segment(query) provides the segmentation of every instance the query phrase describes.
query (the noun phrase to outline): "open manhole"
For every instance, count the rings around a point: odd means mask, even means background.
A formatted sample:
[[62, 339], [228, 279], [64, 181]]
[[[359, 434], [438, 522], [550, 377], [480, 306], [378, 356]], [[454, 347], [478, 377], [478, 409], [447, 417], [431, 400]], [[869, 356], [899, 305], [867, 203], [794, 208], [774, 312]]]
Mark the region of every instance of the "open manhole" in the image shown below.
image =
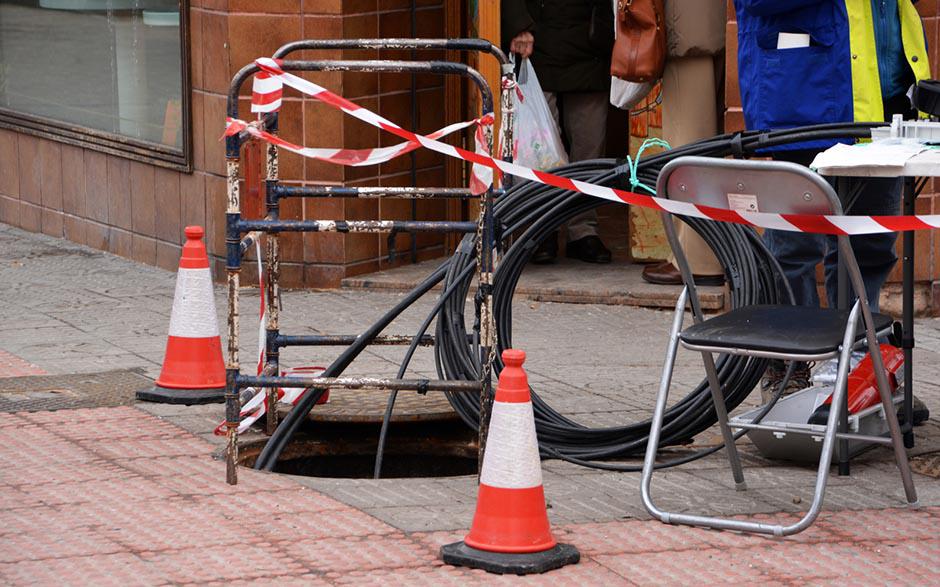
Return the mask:
[[[449, 422], [400, 422], [391, 425], [387, 434], [381, 478], [411, 478], [473, 475], [477, 473], [477, 447], [476, 434], [461, 423]], [[315, 424], [296, 436], [282, 454], [274, 472], [302, 476], [336, 478], [373, 478], [380, 426], [363, 423], [324, 423]], [[251, 468], [267, 439], [241, 443], [239, 453], [240, 464]]]

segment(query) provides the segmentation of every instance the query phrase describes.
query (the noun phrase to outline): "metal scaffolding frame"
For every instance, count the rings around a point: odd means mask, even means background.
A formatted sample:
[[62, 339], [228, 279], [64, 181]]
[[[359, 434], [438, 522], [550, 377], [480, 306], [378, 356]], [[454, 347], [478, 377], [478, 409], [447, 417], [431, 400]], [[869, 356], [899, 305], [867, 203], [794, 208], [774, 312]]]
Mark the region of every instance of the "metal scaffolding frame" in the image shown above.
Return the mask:
[[[239, 179], [241, 147], [252, 138], [244, 131], [226, 138], [227, 198], [226, 223], [226, 267], [228, 290], [228, 339], [226, 369], [227, 483], [237, 484], [238, 434], [241, 407], [240, 390], [249, 387], [266, 388], [268, 406], [265, 433], [272, 434], [278, 425], [276, 387], [308, 388], [308, 393], [320, 393], [330, 388], [431, 391], [454, 393], [479, 392], [483, 411], [478, 432], [480, 456], [484, 450], [492, 395], [491, 371], [496, 345], [491, 292], [498, 242], [493, 219], [494, 185], [479, 197], [478, 222], [431, 221], [281, 220], [280, 201], [284, 198], [331, 198], [335, 197], [424, 199], [429, 198], [469, 199], [475, 197], [465, 188], [282, 186], [279, 181], [278, 148], [267, 144], [264, 189], [267, 216], [260, 220], [242, 218]], [[479, 347], [479, 381], [321, 377], [280, 377], [280, 349], [293, 346], [345, 346], [362, 342], [362, 335], [283, 335], [279, 329], [280, 291], [280, 258], [279, 235], [283, 232], [321, 232], [326, 231], [348, 233], [419, 232], [472, 234], [477, 235], [478, 289], [474, 337]], [[295, 52], [317, 50], [413, 50], [441, 50], [485, 53], [499, 60], [502, 69], [500, 142], [502, 159], [511, 160], [514, 77], [512, 67], [501, 49], [482, 39], [341, 39], [333, 40], [304, 40], [283, 45], [273, 56], [280, 60]], [[264, 233], [266, 264], [265, 296], [266, 312], [266, 354], [261, 375], [245, 375], [240, 372], [238, 338], [240, 272], [244, 254]], [[484, 117], [494, 113], [493, 91], [479, 72], [465, 64], [451, 61], [345, 60], [283, 60], [281, 66], [284, 71], [334, 71], [457, 75], [469, 80], [479, 92]], [[242, 68], [232, 79], [227, 100], [227, 116], [238, 119], [238, 96], [243, 84], [261, 69], [252, 63]], [[434, 345], [434, 336], [380, 336], [375, 331], [365, 343], [381, 345]], [[278, 112], [263, 115], [260, 125], [269, 133], [278, 133]], [[486, 147], [493, 150], [493, 130], [484, 126]]]

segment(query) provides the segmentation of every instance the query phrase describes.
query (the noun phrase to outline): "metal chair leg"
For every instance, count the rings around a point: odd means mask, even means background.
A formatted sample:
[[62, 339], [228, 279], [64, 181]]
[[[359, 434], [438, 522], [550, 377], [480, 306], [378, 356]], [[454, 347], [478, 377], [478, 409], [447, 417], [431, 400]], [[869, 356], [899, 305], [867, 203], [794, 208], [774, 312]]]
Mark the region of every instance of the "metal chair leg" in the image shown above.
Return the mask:
[[688, 296], [688, 288], [683, 288], [676, 305], [670, 336], [663, 368], [660, 386], [651, 422], [650, 432], [644, 459], [641, 480], [641, 494], [644, 505], [649, 513], [660, 520], [668, 523], [668, 516], [652, 502], [650, 490], [652, 474], [654, 469], [666, 404], [668, 397], [679, 341], [679, 334], [684, 316], [684, 311]]
[[897, 417], [897, 411], [893, 402], [887, 375], [880, 352], [880, 346], [869, 321], [866, 328], [869, 350], [872, 361], [885, 418], [887, 422], [897, 465], [899, 469], [907, 502], [911, 507], [918, 507], [919, 503], [915, 489], [907, 453], [904, 444]]
[[839, 359], [839, 365], [828, 418], [822, 444], [813, 499], [807, 512], [800, 521], [793, 525], [793, 534], [809, 527], [815, 520], [821, 510], [824, 498], [834, 451], [838, 429], [847, 389], [847, 383], [852, 351], [852, 342], [855, 336], [857, 317], [857, 306], [850, 314], [850, 321], [846, 331]]
[[741, 491], [746, 490], [746, 483], [744, 479], [743, 470], [735, 442], [734, 435], [728, 423], [728, 415], [716, 368], [712, 354], [704, 351], [702, 355], [714, 407], [732, 471], [737, 490]]

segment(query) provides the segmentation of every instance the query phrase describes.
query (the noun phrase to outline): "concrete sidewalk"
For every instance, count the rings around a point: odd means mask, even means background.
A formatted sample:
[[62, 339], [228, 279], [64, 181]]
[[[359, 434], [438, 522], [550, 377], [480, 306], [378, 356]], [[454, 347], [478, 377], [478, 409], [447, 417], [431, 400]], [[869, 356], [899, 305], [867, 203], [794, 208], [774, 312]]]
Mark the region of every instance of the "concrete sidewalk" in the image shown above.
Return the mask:
[[[537, 578], [502, 577], [445, 566], [437, 559], [438, 546], [461, 538], [468, 528], [475, 501], [475, 478], [360, 480], [296, 477], [242, 470], [238, 487], [227, 486], [212, 429], [222, 418], [222, 406], [184, 407], [139, 404], [133, 405], [0, 413], [3, 470], [0, 497], [0, 576], [5, 584], [204, 584], [208, 583], [325, 584], [462, 584], [521, 582], [561, 584], [719, 584], [748, 579], [778, 583], [931, 584], [940, 576], [940, 481], [915, 474], [922, 509], [905, 510], [899, 481], [888, 450], [875, 449], [854, 460], [851, 478], [834, 477], [819, 521], [809, 530], [793, 538], [772, 539], [667, 526], [648, 519], [639, 502], [638, 475], [600, 472], [549, 460], [543, 463], [548, 510], [558, 538], [581, 549], [582, 563]], [[61, 241], [0, 226], [0, 378], [0, 397], [14, 401], [84, 402], [93, 407], [96, 394], [80, 397], [89, 381], [111, 381], [109, 373], [156, 376], [162, 355], [175, 275]], [[529, 376], [539, 393], [560, 412], [588, 425], [624, 424], [650, 417], [669, 314], [621, 306], [573, 305], [521, 301], [514, 309], [514, 343], [529, 352]], [[658, 476], [653, 491], [674, 508], [717, 513], [755, 514], [764, 518], [791, 519], [809, 503], [813, 473], [808, 467], [765, 461], [746, 440], [741, 442], [750, 491], [736, 493], [722, 453]], [[288, 333], [358, 332], [399, 298], [398, 293], [330, 292], [286, 292], [282, 327]], [[940, 321], [919, 320], [915, 370], [917, 393], [936, 412], [940, 406]], [[395, 370], [402, 349], [378, 348], [365, 354], [350, 373], [388, 375]], [[703, 372], [688, 352], [681, 358], [677, 393], [699, 382]], [[940, 432], [933, 422], [918, 428], [915, 455], [940, 449]], [[246, 291], [243, 350], [253, 349], [257, 298]], [[325, 363], [332, 357], [324, 351], [307, 350], [287, 358], [289, 364]], [[428, 300], [389, 332], [407, 335], [420, 322]], [[430, 351], [422, 353], [412, 373], [434, 375]], [[86, 386], [67, 386], [77, 372]], [[697, 442], [708, 445], [716, 436], [708, 431]], [[554, 338], [559, 331], [571, 333], [565, 342]]]

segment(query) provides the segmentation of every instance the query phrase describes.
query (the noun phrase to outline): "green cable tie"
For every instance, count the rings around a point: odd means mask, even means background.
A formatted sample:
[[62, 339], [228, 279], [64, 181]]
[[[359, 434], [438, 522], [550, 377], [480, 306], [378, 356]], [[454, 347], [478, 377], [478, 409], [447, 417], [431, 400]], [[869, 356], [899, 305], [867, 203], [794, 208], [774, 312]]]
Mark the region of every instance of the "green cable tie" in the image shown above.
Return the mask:
[[641, 156], [646, 149], [650, 147], [661, 147], [667, 150], [671, 149], [669, 143], [664, 140], [654, 137], [645, 139], [638, 151], [635, 159], [628, 155], [627, 158], [627, 164], [630, 171], [630, 183], [633, 190], [639, 187], [644, 189], [651, 194], [655, 195], [655, 190], [644, 184], [637, 177], [639, 163]]

